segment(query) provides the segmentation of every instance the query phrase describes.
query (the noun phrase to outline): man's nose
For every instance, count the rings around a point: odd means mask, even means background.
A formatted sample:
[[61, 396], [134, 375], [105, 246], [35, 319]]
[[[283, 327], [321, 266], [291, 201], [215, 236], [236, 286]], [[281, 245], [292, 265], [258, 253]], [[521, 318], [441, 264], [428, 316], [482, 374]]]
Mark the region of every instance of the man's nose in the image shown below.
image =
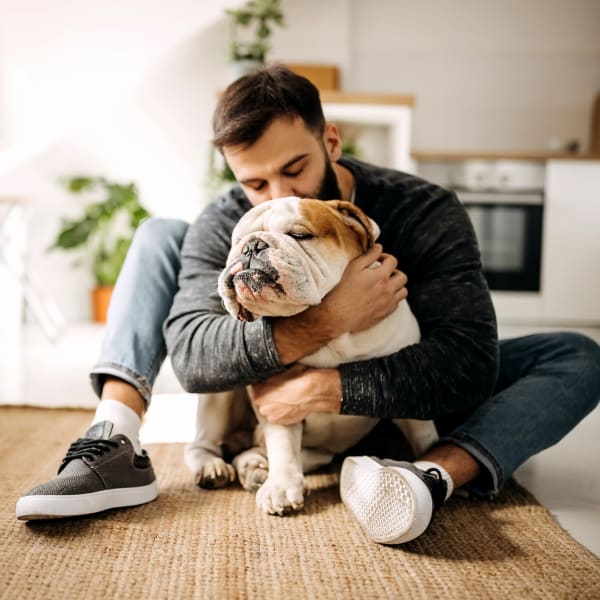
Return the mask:
[[281, 198], [285, 197], [294, 196], [295, 194], [290, 184], [284, 181], [279, 182], [275, 182], [271, 184], [270, 189], [271, 194], [271, 199]]

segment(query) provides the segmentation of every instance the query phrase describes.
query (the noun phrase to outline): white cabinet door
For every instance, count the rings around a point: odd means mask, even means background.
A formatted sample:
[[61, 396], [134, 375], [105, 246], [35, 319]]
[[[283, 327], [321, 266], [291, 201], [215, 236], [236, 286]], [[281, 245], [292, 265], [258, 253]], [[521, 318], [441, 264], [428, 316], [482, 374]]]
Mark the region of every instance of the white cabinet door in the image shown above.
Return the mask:
[[387, 150], [382, 157], [372, 156], [379, 153], [376, 148], [374, 152], [366, 151], [364, 160], [403, 171], [410, 172], [414, 170], [414, 162], [410, 157], [411, 135], [411, 107], [402, 105], [338, 103], [323, 103], [323, 109], [327, 120], [339, 125], [347, 124], [367, 127], [372, 126], [375, 131], [379, 128], [386, 130], [388, 139]]
[[600, 323], [600, 161], [549, 161], [547, 165], [546, 182], [546, 199], [543, 237], [542, 276], [543, 311], [545, 320], [566, 323]]

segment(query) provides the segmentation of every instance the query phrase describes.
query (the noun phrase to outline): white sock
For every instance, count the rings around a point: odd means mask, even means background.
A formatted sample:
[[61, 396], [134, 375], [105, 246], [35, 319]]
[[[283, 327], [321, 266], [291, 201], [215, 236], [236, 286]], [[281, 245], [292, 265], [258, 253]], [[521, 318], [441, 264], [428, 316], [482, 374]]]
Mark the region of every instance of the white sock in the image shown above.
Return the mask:
[[435, 468], [441, 473], [442, 477], [447, 483], [447, 490], [445, 500], [447, 500], [452, 494], [454, 490], [454, 483], [449, 473], [442, 467], [439, 464], [429, 461], [418, 460], [413, 462], [413, 465], [418, 468], [425, 471], [431, 468]]
[[113, 429], [111, 435], [122, 434], [129, 438], [137, 454], [142, 453], [139, 437], [139, 432], [141, 424], [141, 420], [136, 412], [121, 402], [110, 399], [103, 399], [99, 404], [91, 425], [104, 421], [109, 421], [113, 423]]

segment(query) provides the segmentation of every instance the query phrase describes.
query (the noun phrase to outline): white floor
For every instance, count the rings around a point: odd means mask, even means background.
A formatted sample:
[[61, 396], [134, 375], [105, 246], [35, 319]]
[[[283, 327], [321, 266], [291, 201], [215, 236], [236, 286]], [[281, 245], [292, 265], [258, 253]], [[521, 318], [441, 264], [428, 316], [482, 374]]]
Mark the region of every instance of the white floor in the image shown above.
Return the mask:
[[[598, 475], [598, 461], [600, 457], [600, 406], [558, 444], [527, 461], [516, 473], [516, 479], [536, 496], [572, 536], [600, 557], [600, 479]], [[8, 397], [0, 395], [0, 403], [25, 404], [51, 406], [95, 407], [96, 401], [87, 379], [87, 372], [96, 359], [103, 333], [101, 325], [84, 324], [69, 328], [58, 342], [51, 345], [35, 327], [27, 327], [24, 338], [25, 366], [18, 393]], [[183, 393], [167, 361], [155, 385], [155, 397], [146, 417], [142, 432], [142, 443], [189, 441], [193, 435], [195, 411], [194, 397]], [[543, 330], [539, 328], [512, 327], [500, 327], [501, 338]], [[600, 329], [581, 330], [600, 342]]]

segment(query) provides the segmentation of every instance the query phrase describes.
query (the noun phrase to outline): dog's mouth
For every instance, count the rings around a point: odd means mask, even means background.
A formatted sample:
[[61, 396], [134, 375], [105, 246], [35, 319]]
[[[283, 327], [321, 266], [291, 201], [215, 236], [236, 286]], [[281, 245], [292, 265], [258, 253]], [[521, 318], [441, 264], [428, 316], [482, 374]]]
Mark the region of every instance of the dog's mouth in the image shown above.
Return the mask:
[[285, 291], [281, 284], [277, 282], [278, 274], [276, 279], [271, 273], [260, 269], [246, 269], [244, 270], [234, 269], [234, 273], [230, 272], [226, 280], [226, 287], [231, 290], [235, 296], [239, 307], [237, 318], [242, 321], [251, 322], [255, 320], [255, 316], [251, 311], [244, 303], [249, 304], [260, 302], [265, 293], [267, 289], [269, 294], [274, 294], [277, 296], [285, 296]]
[[246, 322], [252, 322], [255, 320], [255, 316], [247, 309], [242, 305], [240, 303], [238, 312], [237, 317], [238, 320]]

